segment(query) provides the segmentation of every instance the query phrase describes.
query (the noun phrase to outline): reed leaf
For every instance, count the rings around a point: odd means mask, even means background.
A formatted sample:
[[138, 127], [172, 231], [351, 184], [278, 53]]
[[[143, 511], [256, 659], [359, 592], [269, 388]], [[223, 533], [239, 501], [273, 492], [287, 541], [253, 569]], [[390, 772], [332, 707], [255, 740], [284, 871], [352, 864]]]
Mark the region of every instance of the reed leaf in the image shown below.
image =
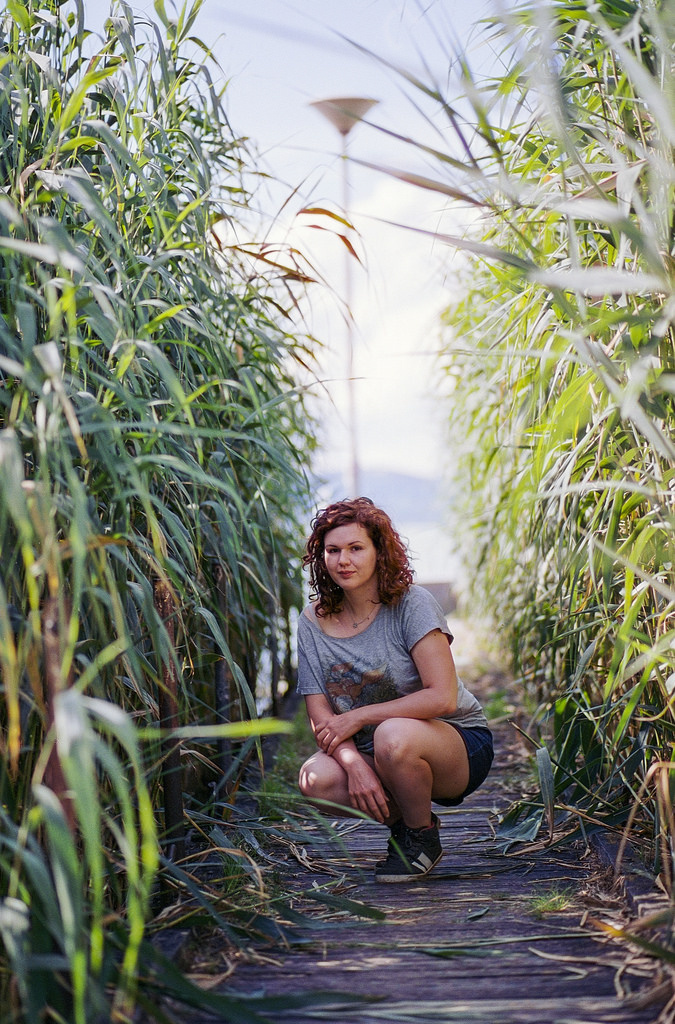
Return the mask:
[[[245, 256], [222, 245], [215, 225], [238, 223], [245, 238], [251, 223], [256, 159], [230, 128], [212, 56], [191, 36], [201, 3], [188, 3], [172, 17], [157, 3], [161, 27], [115, 3], [101, 38], [87, 32], [83, 3], [52, 0], [9, 1], [0, 17], [0, 172], [4, 190], [0, 200], [0, 640], [3, 696], [2, 835], [0, 842], [0, 927], [18, 986], [0, 981], [0, 1004], [12, 1000], [12, 1021], [41, 1019], [49, 1005], [56, 1018], [74, 1022], [131, 1018], [138, 995], [141, 950], [151, 919], [169, 816], [167, 758], [179, 753], [172, 794], [207, 801], [226, 775], [235, 789], [245, 761], [234, 748], [228, 763], [225, 742], [252, 746], [275, 723], [257, 723], [257, 706], [274, 699], [260, 670], [267, 648], [287, 646], [290, 615], [303, 602], [298, 538], [308, 499], [306, 469], [314, 431], [297, 382], [296, 366], [306, 375], [315, 342], [295, 330], [285, 307], [297, 303], [280, 263], [251, 283]], [[216, 679], [227, 681], [227, 699], [216, 704]]]
[[[458, 216], [475, 202], [483, 203], [484, 215], [467, 219], [466, 233], [439, 237], [465, 256], [460, 299], [446, 311], [447, 341], [441, 360], [452, 396], [452, 444], [459, 457], [452, 484], [458, 496], [454, 518], [465, 560], [472, 607], [490, 616], [537, 715], [535, 746], [551, 754], [553, 784], [547, 768], [544, 802], [592, 817], [628, 821], [648, 860], [653, 849], [668, 850], [668, 827], [658, 810], [659, 792], [649, 768], [670, 753], [675, 732], [671, 694], [675, 646], [673, 438], [673, 210], [675, 103], [671, 70], [675, 25], [668, 4], [527, 0], [511, 6], [490, 26], [492, 46], [502, 44], [503, 71], [479, 79], [466, 55], [448, 54], [448, 64], [461, 68], [453, 98], [430, 79], [420, 84], [405, 76], [415, 104], [436, 97], [437, 112], [453, 110], [451, 145], [422, 148], [428, 170], [421, 186], [451, 199]], [[542, 804], [535, 800], [506, 817], [502, 830], [507, 841], [529, 841], [544, 816]], [[475, 130], [465, 168], [447, 157], [467, 147], [466, 123]]]

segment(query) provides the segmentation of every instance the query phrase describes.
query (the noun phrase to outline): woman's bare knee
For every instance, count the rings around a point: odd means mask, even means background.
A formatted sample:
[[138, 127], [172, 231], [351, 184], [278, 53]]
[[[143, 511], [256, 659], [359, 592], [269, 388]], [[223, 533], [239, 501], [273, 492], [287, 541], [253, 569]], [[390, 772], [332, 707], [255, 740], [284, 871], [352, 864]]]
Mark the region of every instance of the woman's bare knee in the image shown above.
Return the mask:
[[378, 725], [374, 734], [375, 766], [386, 763], [405, 762], [412, 758], [419, 757], [417, 745], [414, 741], [414, 732], [409, 727], [412, 720], [401, 718], [392, 718]]
[[321, 752], [317, 752], [304, 762], [300, 769], [298, 782], [301, 793], [310, 800], [323, 800], [330, 799], [336, 788], [342, 786], [344, 773], [334, 760]]

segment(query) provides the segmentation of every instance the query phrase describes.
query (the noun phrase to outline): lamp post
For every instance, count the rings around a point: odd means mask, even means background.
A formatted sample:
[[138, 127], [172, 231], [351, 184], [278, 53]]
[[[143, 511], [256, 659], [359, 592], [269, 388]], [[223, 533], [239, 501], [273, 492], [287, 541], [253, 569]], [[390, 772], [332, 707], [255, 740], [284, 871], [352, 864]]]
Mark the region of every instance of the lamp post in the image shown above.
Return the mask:
[[[351, 310], [352, 298], [352, 271], [350, 250], [345, 246], [345, 295], [346, 317], [346, 372], [348, 407], [347, 412], [349, 440], [349, 486], [352, 498], [360, 494], [360, 474], [358, 452], [356, 401], [354, 374], [354, 346], [353, 323]], [[342, 140], [343, 192], [343, 209], [345, 220], [349, 223], [349, 183], [347, 149], [347, 137], [352, 129], [378, 101], [372, 99], [353, 97], [343, 97], [314, 102], [310, 105], [330, 121], [340, 134]]]

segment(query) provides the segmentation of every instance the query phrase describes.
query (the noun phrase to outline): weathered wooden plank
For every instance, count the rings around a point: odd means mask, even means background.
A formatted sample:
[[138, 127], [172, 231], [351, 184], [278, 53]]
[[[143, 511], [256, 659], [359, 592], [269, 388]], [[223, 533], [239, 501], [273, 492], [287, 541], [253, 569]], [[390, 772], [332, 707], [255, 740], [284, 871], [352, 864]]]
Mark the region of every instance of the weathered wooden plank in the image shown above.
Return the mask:
[[[429, 877], [401, 885], [376, 884], [372, 874], [374, 864], [382, 855], [389, 832], [370, 822], [343, 825], [339, 843], [331, 842], [318, 830], [306, 850], [308, 859], [304, 867], [289, 858], [287, 884], [298, 893], [298, 904], [305, 912], [311, 905], [303, 894], [315, 886], [335, 885], [338, 893], [384, 912], [384, 921], [334, 915], [300, 947], [267, 954], [267, 962], [240, 962], [228, 984], [228, 991], [278, 996], [320, 991], [361, 996], [364, 1002], [352, 1005], [317, 1006], [311, 1010], [275, 1011], [270, 1020], [308, 1024], [317, 1020], [425, 1024], [429, 1022], [500, 1024], [652, 1024], [659, 1011], [616, 998], [615, 976], [626, 956], [590, 926], [581, 927], [587, 905], [580, 894], [589, 880], [590, 866], [575, 848], [531, 851], [522, 856], [506, 856], [494, 840], [495, 813], [506, 808], [514, 796], [504, 781], [504, 771], [514, 764], [514, 736], [503, 729], [498, 736], [498, 757], [488, 784], [461, 808], [441, 810], [444, 858]], [[570, 890], [570, 903], [566, 909], [536, 917], [531, 898], [555, 890]], [[638, 993], [646, 980], [638, 969], [623, 976], [624, 985]], [[329, 862], [342, 876], [329, 876], [310, 865]], [[318, 905], [316, 913], [329, 913]]]
[[386, 1024], [452, 1024], [566, 1024], [654, 1024], [654, 1009], [635, 1016], [616, 1000], [589, 998], [542, 999], [450, 1000], [425, 1000], [388, 1002], [384, 1004], [359, 1007], [341, 1006], [338, 1017], [334, 1008], [324, 1007], [309, 1013], [297, 1010], [274, 1013], [274, 1021], [292, 1020], [296, 1024], [311, 1024], [317, 1020], [332, 1021], [356, 1021], [360, 1024], [379, 1022]]
[[[444, 857], [428, 878], [401, 885], [375, 884], [372, 867], [384, 852], [388, 831], [375, 823], [341, 823], [337, 840], [318, 828], [308, 829], [302, 863], [289, 852], [287, 863], [274, 865], [284, 876], [284, 888], [295, 893], [295, 906], [321, 926], [301, 932], [284, 950], [261, 945], [242, 954], [223, 990], [231, 994], [277, 997], [322, 993], [325, 999], [310, 1007], [283, 1011], [255, 1003], [252, 1008], [273, 1023], [311, 1024], [315, 1021], [400, 1024], [654, 1024], [659, 1006], [618, 999], [616, 981], [620, 967], [622, 990], [644, 999], [651, 971], [638, 959], [626, 969], [626, 952], [584, 921], [588, 912], [602, 916], [606, 904], [588, 902], [583, 892], [594, 879], [591, 862], [580, 848], [530, 849], [517, 856], [506, 855], [493, 838], [496, 817], [518, 795], [514, 788], [514, 767], [524, 760], [515, 731], [505, 724], [497, 732], [497, 755], [491, 776], [483, 788], [459, 808], [439, 809]], [[308, 898], [315, 886], [383, 912], [382, 921], [348, 915]], [[571, 893], [567, 907], [536, 916], [532, 899], [559, 890]], [[216, 1018], [191, 1017], [191, 1024], [211, 1024]]]

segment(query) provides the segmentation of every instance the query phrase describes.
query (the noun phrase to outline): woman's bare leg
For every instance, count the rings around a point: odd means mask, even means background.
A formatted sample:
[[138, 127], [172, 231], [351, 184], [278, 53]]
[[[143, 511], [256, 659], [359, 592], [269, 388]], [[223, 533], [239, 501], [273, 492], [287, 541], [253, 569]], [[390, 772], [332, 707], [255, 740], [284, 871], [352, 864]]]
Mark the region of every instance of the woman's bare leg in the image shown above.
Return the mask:
[[[325, 814], [343, 817], [362, 816], [362, 814], [351, 809], [348, 781], [346, 773], [336, 760], [321, 751], [316, 751], [302, 766], [299, 773], [299, 787], [302, 794]], [[389, 824], [401, 817], [400, 811], [390, 798], [390, 815], [385, 823]], [[366, 755], [362, 755], [373, 767], [375, 762]]]
[[450, 724], [437, 720], [425, 721], [394, 717], [379, 725], [375, 731], [375, 769], [384, 786], [392, 796], [399, 808], [405, 823], [410, 828], [423, 828], [431, 823], [431, 798], [458, 797], [465, 791], [469, 781], [469, 765], [467, 751], [460, 734]]

